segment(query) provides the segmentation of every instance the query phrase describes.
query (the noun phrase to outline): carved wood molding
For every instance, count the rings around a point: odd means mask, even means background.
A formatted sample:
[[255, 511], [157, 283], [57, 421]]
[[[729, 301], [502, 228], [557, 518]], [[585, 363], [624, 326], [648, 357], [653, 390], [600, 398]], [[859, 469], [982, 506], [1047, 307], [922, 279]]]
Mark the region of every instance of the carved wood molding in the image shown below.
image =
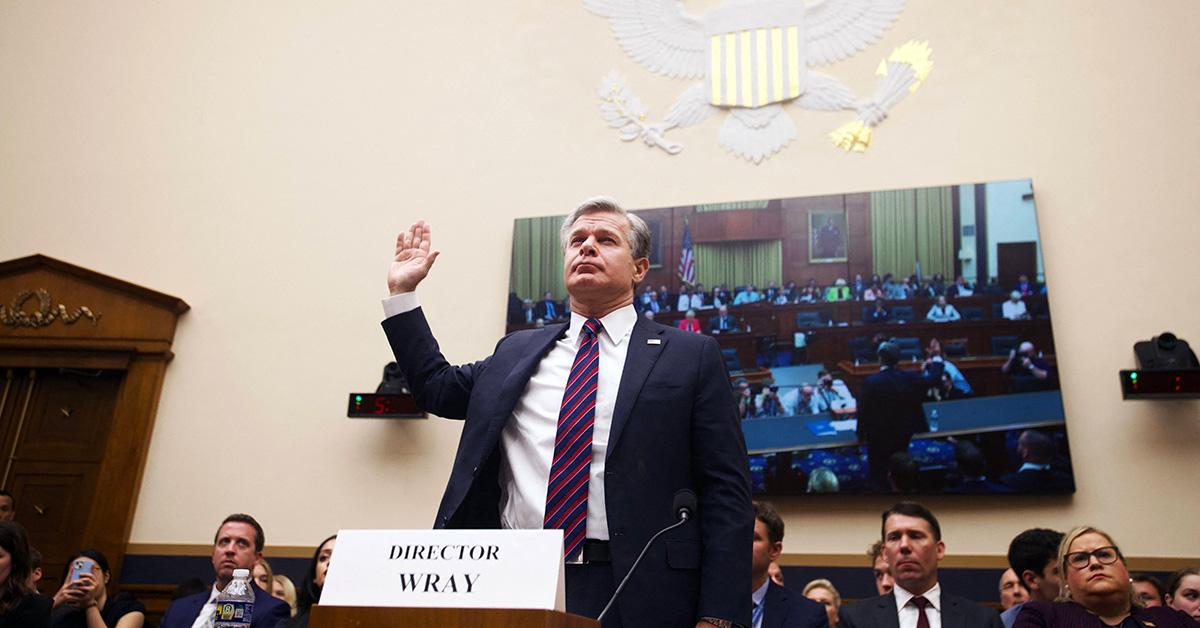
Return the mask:
[[[66, 325], [72, 325], [81, 318], [87, 318], [95, 327], [102, 314], [94, 313], [86, 306], [81, 306], [70, 312], [64, 304], [54, 305], [49, 290], [40, 288], [35, 290], [26, 290], [19, 292], [8, 307], [0, 305], [0, 323], [10, 327], [27, 327], [34, 328], [47, 327], [57, 319]], [[28, 313], [23, 308], [27, 301], [34, 296], [38, 297], [39, 309]]]

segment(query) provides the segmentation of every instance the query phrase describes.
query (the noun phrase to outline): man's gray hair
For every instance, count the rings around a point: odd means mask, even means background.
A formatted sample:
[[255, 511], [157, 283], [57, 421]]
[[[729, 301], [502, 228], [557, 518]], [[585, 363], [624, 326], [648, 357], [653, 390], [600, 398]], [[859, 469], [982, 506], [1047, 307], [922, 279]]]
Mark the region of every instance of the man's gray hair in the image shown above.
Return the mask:
[[587, 214], [603, 212], [612, 212], [625, 217], [629, 225], [628, 238], [634, 259], [649, 258], [651, 242], [651, 234], [649, 228], [643, 219], [625, 210], [615, 199], [605, 196], [596, 196], [586, 200], [576, 208], [564, 219], [560, 232], [561, 243], [565, 251], [571, 230], [575, 222], [581, 217]]

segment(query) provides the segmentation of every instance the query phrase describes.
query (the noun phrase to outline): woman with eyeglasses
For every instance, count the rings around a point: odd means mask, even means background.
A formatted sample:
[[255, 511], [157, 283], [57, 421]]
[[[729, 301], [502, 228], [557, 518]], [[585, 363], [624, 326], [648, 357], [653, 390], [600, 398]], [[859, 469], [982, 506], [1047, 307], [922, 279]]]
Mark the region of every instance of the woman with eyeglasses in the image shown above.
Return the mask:
[[1058, 560], [1064, 583], [1057, 602], [1027, 601], [1016, 619], [1015, 628], [1141, 628], [1151, 626], [1158, 628], [1195, 628], [1199, 625], [1184, 613], [1163, 607], [1145, 608], [1134, 591], [1124, 558], [1115, 541], [1106, 533], [1094, 527], [1084, 526], [1070, 531], [1063, 539], [1059, 547]]

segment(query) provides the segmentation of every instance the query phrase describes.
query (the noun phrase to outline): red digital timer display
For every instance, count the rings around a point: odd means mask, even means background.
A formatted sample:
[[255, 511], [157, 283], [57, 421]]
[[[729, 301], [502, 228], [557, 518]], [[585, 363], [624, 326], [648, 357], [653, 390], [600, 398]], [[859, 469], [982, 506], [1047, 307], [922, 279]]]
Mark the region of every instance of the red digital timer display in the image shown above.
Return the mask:
[[403, 394], [350, 393], [349, 398], [348, 417], [355, 418], [424, 418], [426, 414], [418, 408], [413, 395]]

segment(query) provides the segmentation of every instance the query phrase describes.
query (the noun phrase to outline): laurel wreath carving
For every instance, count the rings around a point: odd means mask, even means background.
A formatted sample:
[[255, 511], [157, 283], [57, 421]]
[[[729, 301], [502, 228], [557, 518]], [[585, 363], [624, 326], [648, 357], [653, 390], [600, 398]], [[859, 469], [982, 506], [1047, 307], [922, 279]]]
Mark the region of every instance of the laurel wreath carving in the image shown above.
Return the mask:
[[[71, 311], [63, 304], [54, 305], [49, 292], [43, 288], [32, 291], [28, 290], [20, 292], [7, 307], [0, 304], [0, 323], [10, 327], [24, 327], [37, 328], [50, 326], [56, 319], [69, 326], [82, 318], [88, 319], [95, 326], [102, 314], [93, 313], [86, 305]], [[36, 311], [28, 312], [23, 309], [25, 304], [34, 296], [39, 300], [39, 307]]]

